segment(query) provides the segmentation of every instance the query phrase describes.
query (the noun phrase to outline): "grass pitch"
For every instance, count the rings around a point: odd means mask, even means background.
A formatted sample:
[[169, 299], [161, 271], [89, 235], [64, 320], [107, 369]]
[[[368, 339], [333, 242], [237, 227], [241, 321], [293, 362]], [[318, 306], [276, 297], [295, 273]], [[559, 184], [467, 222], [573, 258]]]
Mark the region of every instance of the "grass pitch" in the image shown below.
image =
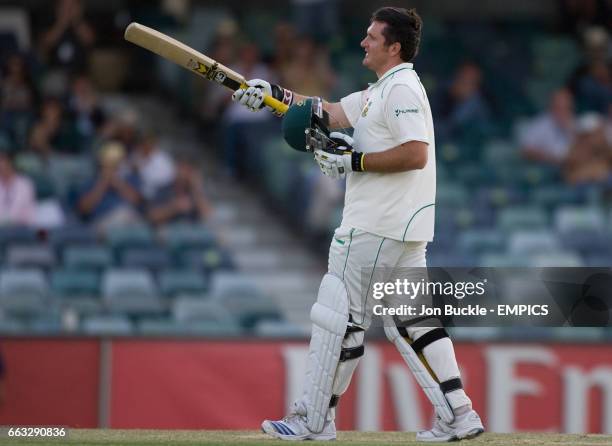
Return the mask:
[[[134, 430], [70, 429], [67, 438], [60, 439], [40, 438], [10, 438], [3, 436], [0, 440], [0, 445], [39, 446], [48, 445], [109, 446], [145, 446], [149, 445], [178, 446], [226, 445], [239, 446], [264, 446], [273, 445], [277, 446], [291, 444], [270, 438], [260, 432], [254, 431], [197, 431], [175, 430]], [[475, 439], [461, 442], [466, 446], [502, 446], [511, 445], [562, 446], [577, 445], [581, 446], [602, 445], [612, 445], [612, 435], [585, 435], [529, 433], [513, 434], [495, 434], [485, 433]], [[340, 432], [337, 441], [331, 444], [335, 446], [341, 444], [356, 445], [425, 444], [416, 442], [414, 433], [398, 432]]]

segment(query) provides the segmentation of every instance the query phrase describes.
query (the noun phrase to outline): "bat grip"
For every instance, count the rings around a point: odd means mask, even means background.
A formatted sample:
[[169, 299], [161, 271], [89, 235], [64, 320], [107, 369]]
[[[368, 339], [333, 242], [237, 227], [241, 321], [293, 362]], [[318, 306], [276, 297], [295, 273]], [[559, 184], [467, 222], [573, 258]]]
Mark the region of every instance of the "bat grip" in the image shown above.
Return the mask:
[[[269, 95], [264, 95], [264, 104], [270, 107], [280, 114], [284, 114], [288, 111], [289, 106]], [[244, 89], [248, 88], [247, 82], [240, 84], [240, 88]]]
[[264, 104], [272, 108], [278, 112], [284, 114], [286, 113], [289, 107], [289, 106], [271, 96], [265, 94], [264, 99]]

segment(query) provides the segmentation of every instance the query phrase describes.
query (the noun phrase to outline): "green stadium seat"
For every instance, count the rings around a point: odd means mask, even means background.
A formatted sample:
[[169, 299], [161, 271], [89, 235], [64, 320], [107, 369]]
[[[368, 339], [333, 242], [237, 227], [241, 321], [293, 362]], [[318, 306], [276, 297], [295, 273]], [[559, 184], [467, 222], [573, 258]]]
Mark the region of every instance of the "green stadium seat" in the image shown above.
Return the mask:
[[0, 272], [0, 308], [7, 314], [30, 316], [43, 313], [46, 309], [46, 301], [48, 286], [44, 273], [39, 269], [30, 268], [26, 269], [5, 269]]
[[192, 224], [174, 224], [163, 227], [159, 233], [166, 246], [170, 249], [176, 251], [184, 249], [198, 249], [203, 250], [214, 246], [215, 242], [214, 234], [204, 225]]
[[580, 267], [585, 266], [585, 263], [579, 255], [573, 252], [560, 250], [556, 251], [533, 255], [530, 259], [529, 264], [534, 267]]
[[7, 249], [4, 262], [11, 267], [33, 267], [47, 269], [53, 267], [56, 263], [55, 252], [48, 246], [35, 244], [33, 245], [10, 245]]
[[163, 319], [154, 319], [150, 320], [146, 319], [139, 322], [137, 327], [138, 333], [144, 336], [161, 337], [172, 337], [176, 336], [185, 337], [204, 337], [208, 338], [213, 337], [236, 337], [242, 334], [241, 328], [235, 324], [229, 325], [225, 323], [211, 321], [191, 322], [177, 322], [173, 320]]
[[554, 233], [543, 230], [520, 230], [511, 233], [509, 236], [508, 247], [510, 253], [528, 255], [560, 251], [560, 242]]
[[166, 296], [173, 297], [180, 295], [189, 295], [202, 296], [206, 294], [208, 290], [208, 281], [202, 272], [191, 270], [166, 270], [159, 273], [158, 280], [161, 292]]
[[156, 270], [169, 267], [172, 263], [170, 254], [165, 249], [157, 247], [148, 247], [144, 248], [126, 248], [121, 254], [121, 265], [127, 268], [144, 268]]
[[163, 313], [167, 309], [164, 301], [159, 297], [155, 283], [152, 275], [149, 271], [142, 269], [110, 269], [105, 272], [102, 279], [101, 286], [102, 296], [107, 307], [111, 312], [138, 315]]
[[98, 273], [90, 270], [66, 269], [59, 269], [51, 272], [50, 282], [53, 294], [61, 298], [96, 297], [99, 295], [100, 285], [100, 279]]
[[88, 269], [101, 270], [111, 266], [113, 262], [113, 258], [111, 250], [104, 246], [68, 246], [64, 251], [64, 266], [71, 269]]
[[127, 248], [142, 247], [151, 247], [154, 243], [153, 234], [150, 228], [144, 225], [129, 225], [131, 226], [114, 227], [107, 232], [106, 238], [115, 252], [118, 253]]
[[133, 334], [133, 328], [131, 322], [126, 316], [114, 315], [99, 315], [87, 317], [82, 324], [82, 330], [84, 334], [99, 336], [128, 336]]
[[602, 232], [606, 227], [605, 216], [603, 211], [597, 207], [569, 206], [564, 206], [556, 209], [554, 216], [556, 230], [562, 233], [569, 233], [575, 231]]
[[522, 229], [528, 229], [532, 230], [546, 228], [548, 224], [548, 218], [546, 212], [538, 207], [522, 206], [517, 206], [504, 209], [501, 210], [498, 216], [498, 225], [500, 229], [506, 232], [509, 232]]
[[190, 297], [179, 297], [173, 302], [171, 311], [174, 320], [180, 323], [205, 322], [211, 322], [230, 325], [238, 325], [233, 315], [217, 302]]

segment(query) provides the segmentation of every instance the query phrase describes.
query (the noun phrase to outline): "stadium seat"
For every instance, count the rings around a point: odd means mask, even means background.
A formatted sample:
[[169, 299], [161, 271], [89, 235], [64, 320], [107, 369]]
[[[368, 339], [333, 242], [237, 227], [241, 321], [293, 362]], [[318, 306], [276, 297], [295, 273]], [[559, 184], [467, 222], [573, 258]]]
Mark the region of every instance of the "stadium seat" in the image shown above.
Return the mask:
[[7, 249], [4, 262], [9, 266], [14, 267], [34, 267], [46, 269], [53, 267], [56, 263], [56, 258], [55, 253], [49, 246], [36, 244], [37, 245], [17, 245], [11, 244]]
[[154, 243], [153, 234], [150, 228], [145, 225], [129, 225], [131, 226], [112, 227], [106, 234], [106, 238], [115, 252], [118, 253], [127, 248], [141, 247], [151, 247]]
[[175, 300], [172, 305], [172, 313], [174, 320], [181, 323], [194, 322], [213, 322], [230, 325], [236, 325], [236, 320], [230, 312], [222, 306], [215, 302], [204, 300], [198, 298], [180, 297]]
[[529, 264], [534, 267], [580, 267], [585, 266], [581, 257], [573, 252], [560, 250], [540, 254], [536, 254], [531, 256]]
[[113, 312], [136, 314], [156, 314], [166, 311], [165, 303], [159, 298], [156, 286], [151, 273], [143, 269], [112, 269], [105, 272], [103, 277], [101, 286], [103, 299], [108, 309]]
[[148, 248], [126, 248], [121, 255], [121, 265], [127, 268], [144, 268], [157, 270], [171, 266], [171, 258], [168, 252], [161, 248], [157, 247], [150, 247]]
[[265, 320], [281, 320], [282, 316], [279, 309], [272, 299], [261, 296], [234, 295], [225, 296], [220, 302], [230, 313], [240, 321], [240, 325], [246, 329], [252, 329], [259, 322]]
[[0, 336], [18, 335], [23, 334], [27, 332], [27, 328], [26, 324], [21, 321], [17, 319], [11, 318], [0, 317]]
[[61, 316], [59, 312], [54, 312], [50, 313], [46, 312], [45, 313], [35, 318], [29, 322], [27, 326], [29, 332], [38, 335], [51, 335], [61, 333], [64, 329]]
[[585, 231], [597, 233], [601, 233], [605, 227], [605, 216], [601, 209], [593, 207], [574, 207], [564, 206], [557, 209], [554, 216], [555, 224], [555, 228], [561, 233], [566, 233], [574, 231]]
[[39, 314], [45, 311], [46, 300], [48, 285], [42, 270], [30, 268], [31, 269], [8, 269], [0, 271], [0, 306], [6, 313], [23, 315], [28, 316]]
[[91, 316], [85, 319], [82, 324], [82, 331], [86, 334], [100, 336], [128, 336], [132, 334], [132, 325], [127, 317], [115, 315], [116, 316]]
[[68, 225], [52, 229], [49, 233], [49, 242], [57, 249], [61, 249], [68, 245], [93, 245], [96, 241], [96, 236], [94, 232], [90, 227], [82, 225]]
[[213, 275], [211, 289], [212, 295], [217, 299], [224, 299], [231, 296], [241, 296], [245, 297], [254, 296], [260, 296], [261, 294], [249, 277], [237, 272], [218, 272]]
[[165, 337], [181, 336], [182, 337], [199, 336], [212, 337], [234, 337], [239, 335], [243, 332], [238, 325], [234, 324], [229, 325], [225, 323], [212, 321], [178, 322], [173, 320], [163, 319], [144, 319], [138, 323], [137, 329], [139, 334], [144, 336]]
[[179, 262], [186, 267], [196, 269], [202, 269], [207, 271], [224, 270], [231, 270], [235, 269], [234, 263], [229, 253], [216, 247], [212, 247], [203, 250], [199, 249], [181, 251], [179, 258]]
[[112, 253], [110, 249], [104, 246], [68, 246], [64, 251], [64, 266], [71, 269], [88, 269], [101, 270], [112, 265], [113, 261]]
[[530, 230], [541, 229], [546, 227], [548, 223], [548, 219], [545, 211], [537, 207], [523, 206], [517, 206], [504, 209], [501, 210], [498, 216], [498, 225], [502, 231], [509, 232], [523, 229]]
[[161, 292], [166, 296], [171, 297], [175, 297], [178, 295], [190, 295], [203, 296], [208, 290], [208, 282], [203, 273], [191, 270], [166, 270], [159, 273], [158, 278]]
[[69, 307], [81, 314], [96, 314], [101, 310], [102, 306], [99, 289], [99, 274], [90, 270], [59, 269], [52, 271], [50, 279], [52, 294], [60, 300], [62, 307]]
[[479, 266], [486, 267], [496, 267], [500, 268], [517, 267], [524, 267], [528, 265], [528, 256], [521, 254], [506, 253], [492, 252], [485, 252], [480, 255]]
[[467, 230], [460, 232], [458, 236], [458, 246], [459, 250], [468, 253], [479, 254], [485, 251], [503, 251], [505, 248], [505, 237], [502, 232], [495, 229], [467, 229]]
[[0, 226], [0, 252], [6, 247], [6, 245], [15, 243], [24, 244], [33, 243], [37, 241], [37, 236], [36, 231], [31, 228], [24, 226]]
[[171, 224], [160, 229], [160, 236], [168, 248], [173, 250], [190, 249], [205, 249], [214, 246], [215, 242], [214, 236], [209, 229], [202, 225], [192, 224]]
[[308, 338], [310, 334], [310, 328], [304, 328], [287, 321], [267, 320], [262, 320], [255, 325], [254, 330], [254, 334], [260, 337], [283, 339], [288, 338], [297, 338], [301, 339]]
[[516, 254], [521, 254], [525, 255], [546, 253], [559, 251], [560, 247], [559, 241], [553, 233], [542, 231], [532, 231], [524, 230], [511, 233], [508, 244], [509, 252]]

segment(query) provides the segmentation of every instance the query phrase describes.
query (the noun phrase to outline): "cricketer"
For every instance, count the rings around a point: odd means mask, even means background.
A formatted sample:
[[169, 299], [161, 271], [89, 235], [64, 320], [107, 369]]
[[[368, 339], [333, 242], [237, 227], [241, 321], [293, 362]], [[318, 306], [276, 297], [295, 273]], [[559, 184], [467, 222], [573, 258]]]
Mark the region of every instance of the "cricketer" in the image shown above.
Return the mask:
[[[323, 173], [333, 178], [346, 178], [346, 192], [342, 223], [336, 230], [330, 246], [328, 271], [323, 278], [311, 312], [312, 330], [303, 395], [294, 404], [290, 414], [279, 421], [264, 420], [261, 429], [271, 436], [285, 440], [332, 440], [336, 438], [335, 407], [348, 386], [359, 359], [364, 353], [364, 333], [372, 323], [367, 303], [373, 290], [361, 288], [362, 269], [426, 267], [426, 243], [433, 241], [436, 183], [434, 127], [428, 98], [412, 63], [418, 52], [421, 36], [422, 21], [416, 11], [393, 7], [383, 7], [374, 12], [361, 46], [365, 51], [363, 65], [377, 74], [378, 80], [366, 90], [350, 94], [336, 103], [323, 102], [323, 109], [328, 113], [330, 129], [354, 128], [353, 137], [334, 131], [328, 136], [341, 144], [340, 150], [325, 147], [314, 150], [314, 157]], [[473, 438], [485, 430], [463, 387], [452, 343], [444, 328], [405, 323], [400, 325], [385, 324], [385, 333], [397, 348], [434, 407], [436, 417], [432, 429], [416, 433], [418, 441], [442, 442]], [[258, 79], [247, 81], [248, 88], [235, 90], [232, 99], [254, 111], [264, 109], [263, 96], [269, 95], [288, 105], [302, 103], [310, 98]]]

